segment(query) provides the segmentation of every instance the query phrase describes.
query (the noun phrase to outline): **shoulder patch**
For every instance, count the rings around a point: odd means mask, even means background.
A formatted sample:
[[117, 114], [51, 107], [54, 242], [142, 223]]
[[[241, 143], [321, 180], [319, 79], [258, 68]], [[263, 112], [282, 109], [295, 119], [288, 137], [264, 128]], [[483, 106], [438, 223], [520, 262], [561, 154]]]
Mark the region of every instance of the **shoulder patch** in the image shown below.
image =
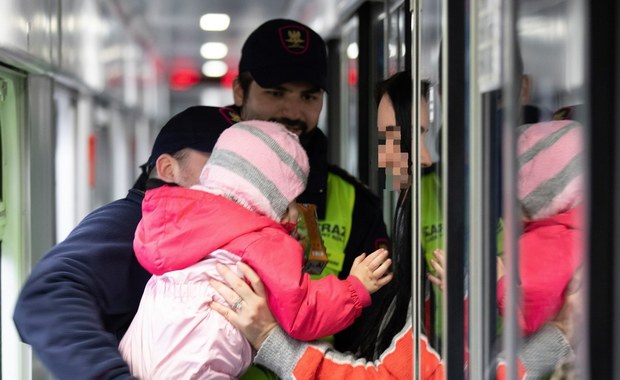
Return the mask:
[[241, 121], [241, 118], [239, 113], [237, 110], [230, 107], [221, 107], [219, 111], [222, 116], [231, 124], [233, 124], [237, 123]]

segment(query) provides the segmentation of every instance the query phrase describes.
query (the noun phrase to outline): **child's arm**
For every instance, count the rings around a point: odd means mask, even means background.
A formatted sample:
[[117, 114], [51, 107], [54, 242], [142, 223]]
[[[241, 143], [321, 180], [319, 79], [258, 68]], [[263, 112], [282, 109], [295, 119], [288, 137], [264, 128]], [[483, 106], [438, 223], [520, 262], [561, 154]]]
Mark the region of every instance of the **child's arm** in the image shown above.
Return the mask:
[[[361, 313], [363, 307], [370, 305], [371, 300], [369, 292], [358, 277], [350, 276], [344, 281], [331, 274], [318, 280], [312, 280], [308, 274], [302, 272], [302, 257], [301, 246], [289, 236], [281, 239], [274, 236], [270, 238], [262, 238], [255, 241], [245, 249], [242, 260], [258, 273], [265, 286], [270, 309], [284, 330], [296, 339], [311, 340], [331, 335], [351, 325]], [[386, 271], [386, 266], [376, 262], [382, 254], [378, 253], [358, 263], [363, 274], [359, 276], [371, 278], [369, 286], [374, 287], [387, 283], [391, 277], [376, 279]]]
[[392, 260], [388, 258], [388, 251], [382, 248], [381, 248], [367, 256], [364, 253], [356, 257], [350, 271], [350, 275], [355, 276], [364, 286], [371, 295], [387, 284], [392, 280], [393, 274], [387, 272], [391, 265]]

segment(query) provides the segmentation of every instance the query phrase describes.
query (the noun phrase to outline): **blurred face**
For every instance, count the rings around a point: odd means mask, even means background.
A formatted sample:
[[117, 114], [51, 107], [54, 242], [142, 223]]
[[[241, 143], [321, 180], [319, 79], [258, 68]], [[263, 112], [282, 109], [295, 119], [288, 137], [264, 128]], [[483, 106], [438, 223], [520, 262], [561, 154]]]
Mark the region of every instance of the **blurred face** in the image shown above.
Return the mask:
[[[378, 152], [378, 166], [385, 169], [393, 189], [400, 189], [404, 188], [409, 184], [408, 165], [409, 158], [407, 153], [403, 152], [401, 148], [401, 131], [400, 126], [396, 125], [396, 118], [393, 105], [389, 97], [386, 93], [381, 99], [378, 107], [377, 122], [379, 139]], [[432, 165], [430, 154], [425, 142], [425, 137], [428, 132], [429, 120], [429, 113], [427, 101], [423, 99], [420, 108], [420, 164], [423, 168]]]
[[281, 220], [281, 223], [297, 223], [298, 218], [299, 216], [299, 212], [297, 208], [297, 205], [295, 201], [294, 201], [290, 203], [286, 212], [283, 216]]
[[299, 136], [316, 128], [323, 103], [323, 90], [313, 85], [303, 82], [288, 82], [274, 88], [262, 88], [254, 80], [251, 83], [246, 95], [239, 84], [235, 80], [234, 89], [235, 104], [241, 107], [241, 119], [246, 120], [258, 120], [275, 121], [285, 125], [287, 129]]

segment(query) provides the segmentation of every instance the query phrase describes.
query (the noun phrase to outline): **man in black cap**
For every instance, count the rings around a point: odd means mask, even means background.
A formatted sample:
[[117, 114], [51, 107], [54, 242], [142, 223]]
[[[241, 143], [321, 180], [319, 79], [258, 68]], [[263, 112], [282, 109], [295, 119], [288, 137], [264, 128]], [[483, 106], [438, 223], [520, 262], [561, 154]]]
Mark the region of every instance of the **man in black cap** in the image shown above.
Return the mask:
[[[238, 75], [233, 84], [235, 105], [240, 109], [241, 118], [276, 121], [283, 124], [291, 131], [297, 134], [310, 159], [310, 173], [306, 190], [296, 201], [316, 205], [321, 233], [330, 261], [321, 275], [332, 274], [346, 279], [355, 257], [363, 252], [370, 253], [378, 248], [387, 246], [388, 237], [379, 200], [368, 188], [342, 169], [327, 162], [327, 138], [317, 126], [327, 85], [327, 50], [324, 40], [310, 28], [296, 21], [285, 19], [275, 19], [266, 22], [253, 31], [243, 45]], [[354, 340], [360, 336], [354, 325], [335, 336], [336, 347], [343, 350], [356, 346]], [[371, 307], [364, 310], [361, 318], [376, 311]], [[378, 304], [377, 300], [383, 293], [378, 291], [373, 297], [373, 304]]]
[[151, 276], [137, 261], [133, 251], [134, 233], [142, 215], [141, 204], [144, 196], [145, 186], [152, 187], [166, 182], [186, 186], [198, 183], [200, 173], [221, 132], [240, 119], [234, 110], [225, 108], [193, 106], [172, 117], [160, 131], [154, 143], [151, 156], [143, 167], [143, 173], [126, 197], [103, 206], [86, 216], [64, 241], [52, 248], [33, 269], [20, 294], [13, 316], [16, 327], [23, 341], [31, 345], [38, 357], [52, 374], [58, 379], [132, 379], [129, 369], [118, 351], [118, 344], [132, 320], [137, 309], [146, 283]]

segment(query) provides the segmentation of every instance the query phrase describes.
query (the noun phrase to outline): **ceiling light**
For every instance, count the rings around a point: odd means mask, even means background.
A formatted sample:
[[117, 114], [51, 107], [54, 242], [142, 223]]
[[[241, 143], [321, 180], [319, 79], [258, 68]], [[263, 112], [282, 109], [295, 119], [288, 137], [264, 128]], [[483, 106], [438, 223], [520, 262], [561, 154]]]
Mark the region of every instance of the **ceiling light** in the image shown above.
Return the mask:
[[358, 44], [354, 42], [350, 44], [349, 44], [346, 51], [348, 59], [354, 60], [357, 59], [359, 55], [359, 51]]
[[200, 26], [202, 30], [209, 31], [223, 31], [227, 29], [230, 23], [230, 17], [226, 14], [212, 13], [208, 13], [201, 16], [200, 21]]
[[202, 67], [202, 71], [205, 76], [214, 78], [221, 77], [226, 74], [228, 70], [228, 66], [225, 62], [221, 61], [206, 61]]
[[219, 42], [207, 42], [201, 46], [200, 52], [201, 56], [207, 59], [222, 59], [227, 55], [228, 51], [227, 45], [223, 43]]

